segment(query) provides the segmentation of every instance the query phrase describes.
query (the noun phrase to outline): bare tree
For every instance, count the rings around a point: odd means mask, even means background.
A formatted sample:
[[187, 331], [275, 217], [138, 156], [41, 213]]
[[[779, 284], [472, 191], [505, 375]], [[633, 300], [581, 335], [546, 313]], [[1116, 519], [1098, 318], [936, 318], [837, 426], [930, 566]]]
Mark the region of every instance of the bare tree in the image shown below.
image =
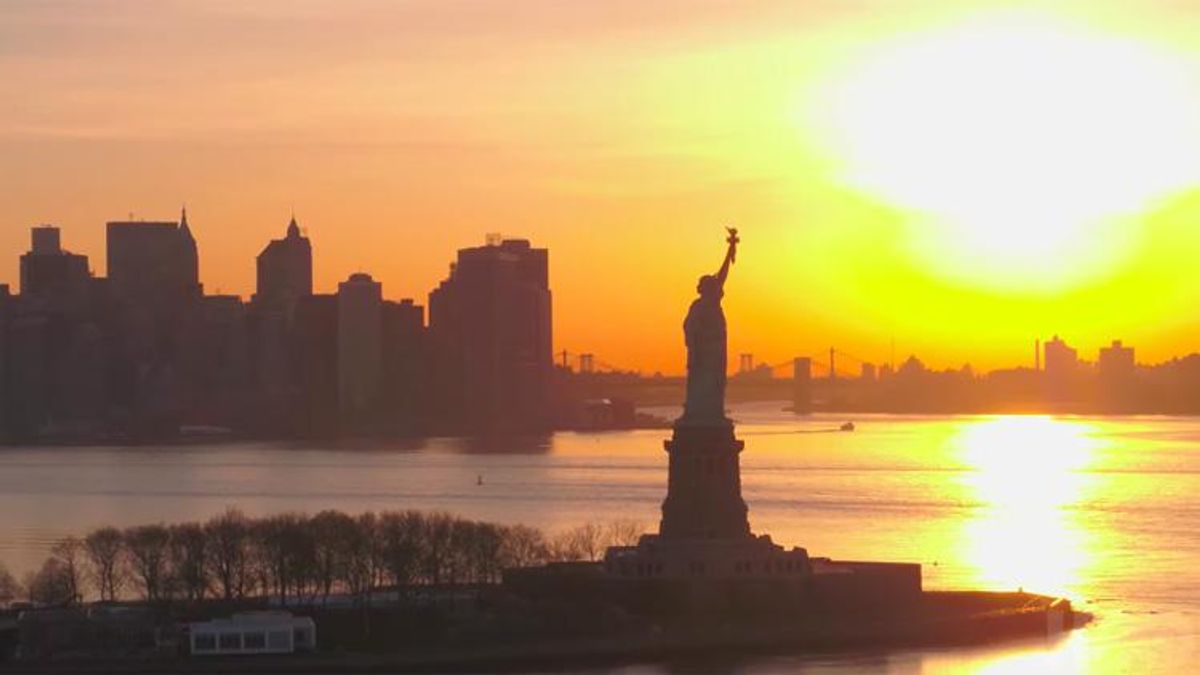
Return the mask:
[[78, 599], [75, 583], [72, 579], [72, 574], [62, 560], [52, 556], [46, 560], [38, 571], [32, 572], [26, 576], [24, 586], [29, 600], [34, 603], [53, 606], [66, 606], [76, 603]]
[[382, 535], [379, 520], [373, 512], [365, 512], [355, 519], [351, 537], [348, 541], [345, 580], [349, 591], [365, 606], [370, 606], [374, 588], [387, 576], [386, 551], [386, 543]]
[[125, 531], [124, 536], [127, 562], [136, 584], [140, 586], [144, 598], [150, 601], [157, 601], [164, 597], [170, 570], [169, 565], [169, 553], [170, 537], [168, 529], [163, 524], [156, 524], [130, 528]]
[[383, 545], [384, 567], [391, 583], [400, 589], [413, 583], [420, 570], [424, 554], [424, 530], [425, 526], [423, 514], [417, 511], [385, 512], [379, 516], [377, 527]]
[[251, 529], [257, 566], [263, 574], [267, 592], [276, 594], [285, 605], [289, 597], [303, 595], [307, 581], [312, 577], [312, 541], [307, 530], [307, 517], [298, 514], [286, 513], [256, 521]]
[[210, 519], [204, 526], [208, 547], [207, 563], [209, 570], [209, 577], [214, 580], [218, 591], [225, 600], [244, 597], [248, 589], [250, 572], [249, 565], [249, 535], [250, 525], [240, 510], [230, 508], [223, 513]]
[[586, 559], [586, 554], [582, 549], [579, 541], [572, 530], [567, 530], [552, 535], [547, 544], [547, 562], [578, 562]]
[[121, 532], [113, 527], [104, 527], [89, 534], [84, 541], [85, 549], [90, 566], [90, 575], [102, 602], [116, 600], [124, 581], [124, 571], [120, 565], [123, 546], [123, 538]]
[[602, 526], [594, 522], [588, 522], [571, 530], [571, 535], [575, 539], [577, 548], [582, 552], [586, 560], [593, 561], [600, 559], [605, 551], [605, 531]]
[[54, 545], [50, 552], [51, 558], [59, 562], [61, 566], [62, 581], [66, 586], [71, 598], [70, 603], [80, 602], [83, 598], [83, 571], [84, 547], [81, 541], [75, 537], [67, 537]]
[[602, 556], [605, 548], [605, 529], [593, 521], [584, 524], [563, 532], [559, 533], [552, 538], [549, 545], [549, 557], [552, 561], [561, 562], [596, 561]]
[[639, 521], [631, 519], [617, 519], [605, 524], [603, 537], [606, 547], [611, 546], [620, 547], [636, 545], [645, 531], [644, 525]]
[[502, 550], [504, 541], [501, 528], [491, 523], [475, 522], [466, 527], [467, 540], [462, 543], [467, 570], [470, 580], [476, 583], [493, 583], [500, 580], [502, 568]]
[[0, 608], [8, 607], [11, 603], [19, 598], [23, 590], [21, 586], [5, 566], [0, 562]]
[[425, 548], [421, 567], [422, 573], [429, 584], [438, 585], [443, 581], [451, 564], [451, 559], [454, 553], [453, 548], [454, 525], [455, 519], [449, 514], [442, 512], [433, 512], [426, 515], [424, 519], [424, 533]]
[[321, 594], [323, 603], [327, 602], [337, 582], [345, 577], [349, 544], [356, 526], [354, 519], [342, 512], [327, 510], [317, 514], [308, 523], [313, 543], [313, 581], [317, 590]]
[[538, 529], [522, 525], [502, 528], [501, 534], [503, 542], [500, 553], [502, 567], [511, 568], [534, 566], [546, 562], [548, 555], [547, 542], [544, 534]]
[[170, 526], [169, 566], [174, 577], [188, 600], [202, 600], [210, 588], [208, 573], [208, 538], [204, 527], [196, 522]]

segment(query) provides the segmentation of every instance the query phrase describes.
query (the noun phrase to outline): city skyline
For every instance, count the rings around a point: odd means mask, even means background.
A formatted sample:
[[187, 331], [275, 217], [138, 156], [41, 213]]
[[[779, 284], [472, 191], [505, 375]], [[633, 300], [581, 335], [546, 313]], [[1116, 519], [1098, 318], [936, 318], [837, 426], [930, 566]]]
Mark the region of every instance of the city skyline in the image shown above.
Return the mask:
[[[649, 297], [683, 304], [692, 291], [691, 270], [713, 264], [695, 236], [731, 223], [770, 247], [747, 250], [749, 272], [729, 287], [733, 345], [775, 362], [831, 344], [884, 361], [894, 338], [898, 354], [917, 353], [934, 367], [999, 367], [1026, 361], [1034, 337], [1073, 336], [1086, 354], [1119, 337], [1152, 362], [1195, 349], [1200, 326], [1190, 309], [1200, 297], [1200, 282], [1185, 273], [1200, 247], [1191, 225], [1200, 216], [1195, 187], [1199, 182], [1196, 16], [1173, 3], [1061, 2], [1052, 9], [1006, 10], [987, 3], [761, 4], [752, 11], [732, 3], [605, 3], [605, 7], [536, 2], [503, 11], [441, 3], [283, 3], [266, 0], [250, 3], [73, 4], [67, 13], [48, 3], [7, 3], [0, 11], [6, 112], [0, 132], [0, 172], [12, 197], [0, 204], [0, 250], [23, 251], [26, 227], [44, 221], [62, 226], [72, 249], [88, 255], [102, 274], [103, 218], [173, 214], [186, 201], [202, 248], [201, 273], [209, 290], [248, 295], [255, 279], [251, 259], [294, 210], [320, 250], [313, 281], [325, 293], [356, 270], [369, 270], [397, 297], [421, 297], [445, 274], [445, 253], [478, 243], [488, 231], [529, 238], [556, 252], [552, 283], [562, 301], [555, 328], [560, 344], [647, 372], [680, 372], [679, 317], [657, 310]], [[16, 282], [11, 258], [0, 278]], [[1075, 81], [1068, 97], [1053, 83]], [[671, 260], [651, 266], [669, 248]]]
[[[969, 360], [958, 363], [941, 363], [935, 354], [897, 351], [893, 343], [888, 353], [862, 357], [846, 352], [838, 345], [831, 347], [844, 356], [849, 356], [855, 370], [865, 365], [873, 370], [880, 368], [893, 372], [910, 359], [918, 358], [923, 367], [948, 371], [969, 367], [979, 374], [1025, 368], [1044, 369], [1043, 350], [1048, 342], [1061, 340], [1071, 345], [1073, 357], [1080, 366], [1097, 366], [1106, 350], [1122, 346], [1138, 350], [1139, 357], [1134, 366], [1152, 366], [1199, 353], [1200, 346], [1154, 359], [1140, 358], [1141, 347], [1119, 337], [1099, 338], [1064, 335], [1052, 330], [1045, 336], [1036, 336], [1025, 347], [1025, 359], [983, 367]], [[372, 270], [356, 268], [334, 282], [331, 288], [320, 288], [312, 282], [313, 272], [320, 260], [320, 249], [311, 243], [308, 228], [302, 227], [293, 211], [286, 226], [284, 239], [269, 239], [257, 257], [278, 260], [281, 248], [293, 242], [303, 242], [303, 269], [294, 271], [274, 261], [271, 274], [264, 276], [263, 260], [259, 261], [255, 284], [261, 290], [266, 284], [271, 294], [264, 299], [275, 305], [282, 301], [272, 296], [289, 294], [289, 290], [273, 288], [273, 278], [303, 277], [295, 282], [303, 289], [290, 291], [292, 301], [304, 294], [321, 296], [339, 293], [347, 284], [363, 278], [380, 287], [380, 299], [426, 302], [437, 293], [437, 284], [432, 285], [426, 293], [403, 297], [383, 290], [383, 284], [374, 278]], [[43, 248], [66, 254], [67, 259], [83, 259], [92, 278], [106, 278], [107, 268], [111, 263], [111, 240], [100, 260], [106, 263], [102, 266], [95, 265], [95, 258], [72, 247], [59, 226], [51, 223], [41, 223], [30, 228], [32, 240], [27, 251], [15, 257], [21, 260]], [[646, 370], [633, 365], [613, 362], [606, 354], [599, 354], [587, 345], [566, 345], [555, 342], [552, 346], [556, 364], [580, 370], [580, 357], [588, 359], [590, 371], [598, 364], [598, 369], [676, 376], [683, 368]], [[820, 357], [831, 348], [809, 343], [809, 350], [764, 357], [743, 344], [738, 350], [740, 358], [759, 368], [768, 363], [776, 376], [789, 376], [793, 358], [802, 356], [812, 358], [816, 372], [828, 375], [829, 368]], [[205, 284], [203, 273], [203, 241], [192, 244], [199, 250], [193, 273], [200, 275], [198, 292], [206, 296], [232, 296], [243, 302], [256, 300], [254, 289], [244, 293], [232, 293]], [[108, 229], [140, 225], [183, 227], [192, 237], [185, 205], [179, 221], [138, 219], [108, 222]], [[499, 233], [490, 233], [474, 245], [498, 246], [501, 240]], [[744, 363], [735, 364], [730, 361], [729, 374], [740, 374], [748, 371]], [[838, 377], [857, 375], [841, 366], [835, 366]], [[20, 284], [8, 284], [14, 293], [20, 291]], [[563, 309], [559, 302], [554, 315]], [[557, 331], [556, 319], [551, 319]]]

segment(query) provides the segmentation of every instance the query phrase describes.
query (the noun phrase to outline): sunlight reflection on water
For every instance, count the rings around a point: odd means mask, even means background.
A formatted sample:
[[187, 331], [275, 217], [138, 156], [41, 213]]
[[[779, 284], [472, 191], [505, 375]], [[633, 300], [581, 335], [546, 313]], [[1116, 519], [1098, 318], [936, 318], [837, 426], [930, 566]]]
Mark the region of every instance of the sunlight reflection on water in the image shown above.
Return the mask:
[[1095, 427], [1084, 422], [1043, 417], [1005, 417], [981, 421], [965, 426], [951, 445], [969, 469], [960, 478], [983, 504], [978, 516], [962, 522], [963, 561], [974, 568], [978, 587], [1009, 590], [1023, 586], [1044, 593], [1067, 595], [1078, 589], [1078, 570], [1088, 563], [1089, 552], [1094, 544], [1092, 531], [1079, 522], [1076, 506], [1093, 478], [1087, 472], [1105, 441], [1095, 435]]

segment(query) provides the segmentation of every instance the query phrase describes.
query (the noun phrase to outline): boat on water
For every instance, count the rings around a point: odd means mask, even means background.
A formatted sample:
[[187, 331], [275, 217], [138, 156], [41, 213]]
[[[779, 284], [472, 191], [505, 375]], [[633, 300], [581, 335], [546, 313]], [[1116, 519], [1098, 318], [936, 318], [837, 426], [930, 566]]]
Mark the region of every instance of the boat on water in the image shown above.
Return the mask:
[[843, 424], [838, 429], [845, 432], [853, 431], [857, 428], [853, 422], [848, 421]]

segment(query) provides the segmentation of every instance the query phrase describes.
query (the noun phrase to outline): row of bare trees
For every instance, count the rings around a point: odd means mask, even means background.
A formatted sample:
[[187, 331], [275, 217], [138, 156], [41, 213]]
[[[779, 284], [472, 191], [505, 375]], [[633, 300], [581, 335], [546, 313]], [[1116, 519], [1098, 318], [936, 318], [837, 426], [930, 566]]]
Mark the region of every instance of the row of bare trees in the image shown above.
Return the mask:
[[89, 600], [112, 601], [136, 597], [149, 601], [219, 599], [233, 600], [273, 595], [285, 603], [318, 603], [338, 593], [369, 600], [372, 593], [384, 588], [498, 583], [504, 569], [561, 561], [598, 560], [608, 546], [634, 544], [643, 531], [634, 521], [588, 523], [549, 537], [539, 529], [521, 525], [507, 526], [459, 518], [443, 512], [398, 511], [368, 512], [355, 516], [332, 510], [313, 515], [288, 513], [252, 519], [231, 508], [203, 523], [155, 524], [120, 529], [104, 526], [82, 538], [70, 537], [55, 544], [43, 565], [18, 584], [0, 565], [0, 606], [20, 596], [38, 604], [65, 605]]

